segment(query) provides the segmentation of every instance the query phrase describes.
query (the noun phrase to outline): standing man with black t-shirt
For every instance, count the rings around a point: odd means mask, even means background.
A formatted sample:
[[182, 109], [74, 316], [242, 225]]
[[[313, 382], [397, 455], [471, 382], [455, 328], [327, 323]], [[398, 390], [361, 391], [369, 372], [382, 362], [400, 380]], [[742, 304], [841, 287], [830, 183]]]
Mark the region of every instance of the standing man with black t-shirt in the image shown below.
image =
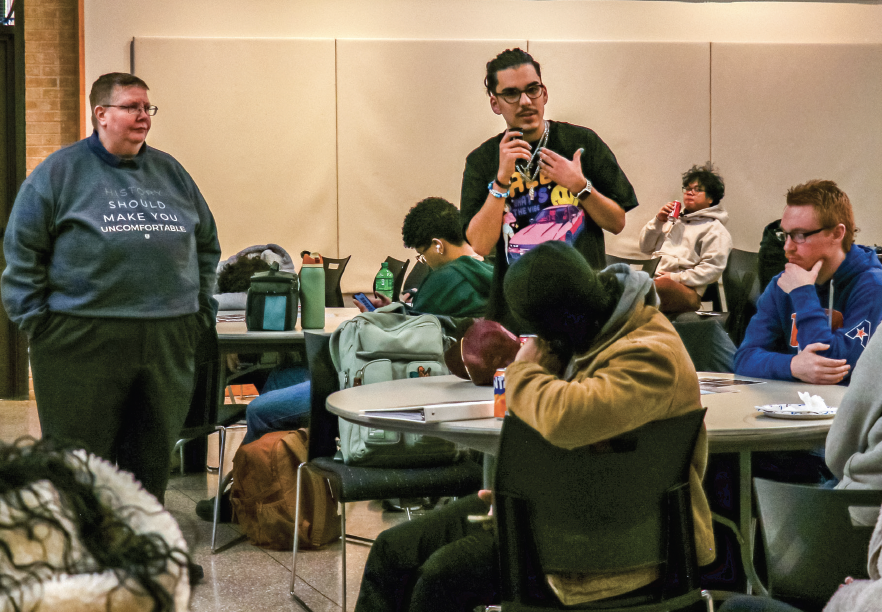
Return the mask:
[[609, 148], [592, 130], [576, 125], [544, 120], [544, 107], [549, 94], [541, 80], [540, 65], [527, 53], [517, 48], [502, 53], [488, 63], [485, 83], [492, 111], [506, 120], [507, 130], [483, 143], [468, 156], [462, 182], [461, 209], [466, 237], [477, 253], [490, 256], [495, 244], [495, 271], [487, 317], [513, 326], [502, 291], [502, 283], [509, 264], [538, 243], [556, 239], [571, 243], [596, 270], [605, 267], [604, 229], [618, 235], [625, 227], [625, 213], [638, 205], [633, 188]]

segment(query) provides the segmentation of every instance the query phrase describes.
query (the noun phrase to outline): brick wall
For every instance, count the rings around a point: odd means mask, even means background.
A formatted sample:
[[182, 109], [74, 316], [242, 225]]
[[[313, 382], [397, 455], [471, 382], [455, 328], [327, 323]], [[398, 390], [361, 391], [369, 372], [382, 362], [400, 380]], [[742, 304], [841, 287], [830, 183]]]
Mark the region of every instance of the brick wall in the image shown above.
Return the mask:
[[25, 9], [26, 116], [26, 153], [28, 174], [49, 154], [64, 146], [80, 139], [80, 79], [79, 0], [28, 0], [24, 3]]

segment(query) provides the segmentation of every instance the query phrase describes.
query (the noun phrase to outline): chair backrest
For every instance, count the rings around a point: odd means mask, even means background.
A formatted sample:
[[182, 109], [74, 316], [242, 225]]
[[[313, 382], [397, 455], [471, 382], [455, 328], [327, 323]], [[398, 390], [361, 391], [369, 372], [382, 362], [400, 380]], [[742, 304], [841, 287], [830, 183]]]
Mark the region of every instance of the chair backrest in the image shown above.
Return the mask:
[[730, 314], [727, 323], [727, 331], [735, 344], [739, 345], [743, 337], [750, 319], [756, 312], [756, 303], [762, 290], [760, 284], [758, 273], [759, 254], [734, 248], [730, 253], [722, 277], [722, 281]]
[[649, 277], [654, 277], [657, 268], [661, 258], [641, 259], [635, 259], [623, 258], [608, 254], [606, 254], [606, 264], [611, 265], [617, 263], [624, 263], [630, 265], [634, 270], [638, 268], [651, 276]]
[[339, 435], [338, 418], [327, 411], [326, 400], [329, 395], [339, 389], [339, 380], [330, 355], [330, 335], [317, 333], [304, 332], [307, 362], [310, 375], [310, 415], [308, 460], [335, 455], [337, 451], [336, 439]]
[[[552, 573], [578, 572], [603, 573], [658, 565], [669, 560], [668, 543], [673, 550], [682, 544], [683, 564], [694, 570], [695, 554], [688, 480], [690, 462], [705, 410], [698, 410], [676, 418], [653, 422], [608, 441], [571, 450], [555, 447], [515, 416], [506, 416], [502, 431], [494, 486], [502, 568], [503, 601], [523, 601], [536, 581], [530, 576]], [[676, 491], [684, 505], [682, 512], [667, 512], [671, 491]]]
[[328, 307], [345, 307], [340, 284], [342, 276], [349, 261], [351, 256], [341, 259], [323, 258], [323, 265], [325, 273], [325, 305]]
[[410, 272], [407, 276], [402, 286], [402, 291], [409, 292], [413, 292], [418, 289], [422, 282], [431, 270], [428, 265], [420, 261], [416, 261]]
[[754, 485], [767, 562], [769, 590], [773, 596], [800, 600], [819, 606], [828, 601], [846, 576], [857, 578], [867, 578], [868, 546], [874, 527], [853, 526], [849, 507], [882, 506], [882, 490], [842, 490], [822, 488], [815, 486], [784, 483], [755, 478]]
[[[195, 378], [193, 394], [181, 437], [189, 437], [182, 434], [190, 430], [213, 427], [218, 421], [218, 409], [221, 399], [219, 384], [220, 364], [220, 358], [216, 328], [212, 327], [204, 332], [198, 341], [195, 353]], [[194, 436], [199, 435], [196, 431], [192, 431]]]
[[[392, 301], [397, 301], [399, 297], [406, 273], [410, 263], [410, 260], [400, 261], [389, 256], [384, 261], [388, 264], [388, 268], [392, 273], [394, 278], [393, 285], [393, 294]], [[374, 282], [374, 291], [376, 291], [376, 282]]]

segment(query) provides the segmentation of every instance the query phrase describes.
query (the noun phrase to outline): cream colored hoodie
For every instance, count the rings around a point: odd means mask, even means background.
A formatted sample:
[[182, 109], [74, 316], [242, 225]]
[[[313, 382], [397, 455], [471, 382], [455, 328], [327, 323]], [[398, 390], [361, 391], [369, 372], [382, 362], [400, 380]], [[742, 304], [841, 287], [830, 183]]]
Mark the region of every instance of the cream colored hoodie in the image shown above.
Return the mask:
[[639, 238], [639, 249], [643, 252], [661, 258], [656, 274], [669, 273], [671, 279], [694, 289], [702, 296], [707, 285], [719, 280], [726, 266], [729, 254], [733, 246], [731, 237], [725, 226], [729, 215], [719, 204], [690, 214], [683, 214], [678, 220], [662, 222], [654, 216], [642, 229]]

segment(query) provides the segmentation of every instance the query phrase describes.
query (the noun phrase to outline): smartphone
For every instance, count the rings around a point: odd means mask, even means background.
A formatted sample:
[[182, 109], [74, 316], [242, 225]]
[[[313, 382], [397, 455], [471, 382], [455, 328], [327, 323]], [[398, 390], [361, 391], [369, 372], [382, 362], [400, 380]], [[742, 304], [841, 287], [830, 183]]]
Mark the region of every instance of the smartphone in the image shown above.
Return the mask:
[[352, 296], [366, 308], [368, 312], [373, 312], [376, 308], [367, 297], [364, 293], [357, 293]]

